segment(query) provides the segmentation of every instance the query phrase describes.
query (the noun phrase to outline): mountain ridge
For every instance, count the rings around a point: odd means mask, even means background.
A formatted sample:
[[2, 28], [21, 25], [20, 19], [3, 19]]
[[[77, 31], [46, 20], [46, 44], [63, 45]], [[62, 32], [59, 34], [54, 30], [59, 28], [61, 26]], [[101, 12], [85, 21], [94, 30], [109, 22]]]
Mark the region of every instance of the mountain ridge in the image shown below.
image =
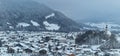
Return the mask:
[[0, 14], [3, 14], [1, 15], [0, 16], [0, 29], [1, 31], [8, 30], [23, 31], [79, 31], [82, 26], [77, 23], [63, 14], [63, 13], [60, 12], [52, 9], [43, 4], [41, 4], [31, 0], [19, 0], [21, 1], [12, 0], [8, 1], [10, 0], [0, 0], [1, 4], [0, 5], [1, 6], [0, 9]]

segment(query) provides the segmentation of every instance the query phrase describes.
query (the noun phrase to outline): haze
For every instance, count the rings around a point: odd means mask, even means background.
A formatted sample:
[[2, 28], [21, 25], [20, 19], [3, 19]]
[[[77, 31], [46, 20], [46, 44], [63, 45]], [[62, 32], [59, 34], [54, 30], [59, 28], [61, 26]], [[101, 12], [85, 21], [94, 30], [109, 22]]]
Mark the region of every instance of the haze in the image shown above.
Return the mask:
[[62, 12], [66, 15], [72, 19], [77, 21], [78, 22], [119, 22], [120, 18], [119, 20], [120, 16], [120, 0], [34, 0], [36, 1], [44, 4], [54, 9]]

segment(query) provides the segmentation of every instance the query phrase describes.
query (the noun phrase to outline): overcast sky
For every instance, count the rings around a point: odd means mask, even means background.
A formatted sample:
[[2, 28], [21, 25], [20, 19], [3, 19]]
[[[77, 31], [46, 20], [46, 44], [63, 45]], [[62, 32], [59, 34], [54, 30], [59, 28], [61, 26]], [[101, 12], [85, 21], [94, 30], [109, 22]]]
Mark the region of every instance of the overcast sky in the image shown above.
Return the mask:
[[52, 8], [62, 12], [69, 17], [75, 20], [82, 20], [80, 21], [85, 20], [87, 21], [92, 20], [96, 21], [97, 20], [101, 20], [106, 21], [104, 20], [109, 21], [115, 21], [117, 22], [119, 20], [120, 16], [120, 0], [35, 0], [41, 3], [43, 3]]

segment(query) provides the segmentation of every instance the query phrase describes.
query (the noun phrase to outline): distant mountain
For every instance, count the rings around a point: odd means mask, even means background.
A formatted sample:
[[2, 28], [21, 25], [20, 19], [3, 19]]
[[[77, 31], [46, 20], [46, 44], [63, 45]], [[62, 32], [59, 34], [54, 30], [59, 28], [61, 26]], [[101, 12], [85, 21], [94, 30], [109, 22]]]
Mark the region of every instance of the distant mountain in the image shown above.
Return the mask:
[[8, 30], [23, 31], [23, 30], [26, 31], [79, 31], [81, 26], [81, 29], [83, 27], [78, 24], [72, 20], [65, 16], [65, 15], [58, 11], [56, 11], [44, 5], [31, 0], [0, 0], [0, 30]]
[[100, 30], [104, 30], [107, 24], [108, 26], [108, 30], [113, 32], [114, 33], [119, 33], [120, 32], [119, 28], [120, 30], [120, 24], [119, 24], [108, 22], [95, 23], [92, 23], [88, 22], [83, 24], [87, 25], [91, 27], [83, 27], [83, 29], [91, 30], [92, 29], [97, 30], [95, 29]]

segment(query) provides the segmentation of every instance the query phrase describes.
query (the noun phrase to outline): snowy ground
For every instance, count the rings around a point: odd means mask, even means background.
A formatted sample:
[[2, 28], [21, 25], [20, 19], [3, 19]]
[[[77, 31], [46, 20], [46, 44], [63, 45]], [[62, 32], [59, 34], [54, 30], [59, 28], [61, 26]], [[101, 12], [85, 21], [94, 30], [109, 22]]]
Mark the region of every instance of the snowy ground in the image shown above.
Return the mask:
[[[115, 31], [117, 32], [120, 31], [119, 27], [120, 29], [120, 25], [118, 24], [108, 22], [108, 23], [103, 22], [101, 23], [88, 23], [90, 22], [84, 24], [88, 25], [92, 27], [96, 27], [100, 30], [106, 29], [105, 28], [107, 24], [110, 31]], [[92, 28], [88, 28], [84, 27], [86, 29], [90, 29]]]
[[[62, 42], [58, 44], [60, 45], [58, 46], [57, 47], [62, 50], [60, 50], [57, 52], [63, 52], [62, 47], [64, 46], [68, 46], [68, 43], [73, 42], [74, 44], [74, 38], [73, 41], [71, 41], [67, 43], [67, 39], [65, 38], [66, 34], [68, 36], [75, 36], [77, 33], [72, 34], [74, 33], [68, 33], [70, 34], [66, 33], [51, 32], [21, 32], [23, 31], [15, 32], [11, 32], [7, 31], [9, 32], [0, 32], [0, 39], [2, 42], [2, 47], [0, 47], [0, 52], [1, 52], [0, 56], [10, 56], [10, 54], [6, 54], [8, 50], [7, 49], [8, 47], [13, 49], [15, 52], [16, 53], [18, 53], [18, 48], [20, 53], [24, 53], [25, 53], [24, 49], [30, 49], [34, 52], [32, 53], [37, 53], [41, 50], [46, 50], [48, 52], [50, 52], [50, 51], [48, 51], [49, 45], [51, 46], [51, 51], [52, 52], [53, 52], [57, 51], [55, 50], [56, 46], [58, 43], [58, 42]], [[48, 41], [50, 42], [45, 42], [45, 38], [47, 37], [49, 37], [52, 39], [50, 40]], [[48, 53], [50, 54], [52, 53], [50, 53]], [[15, 53], [14, 55], [16, 55]], [[22, 55], [24, 54], [20, 54]]]
[[[75, 54], [77, 56], [95, 56], [95, 53], [98, 52], [100, 53], [96, 53], [100, 56], [102, 56], [106, 53], [104, 52], [102, 52], [99, 48], [100, 45], [92, 45], [94, 46], [86, 45], [76, 45], [75, 42], [76, 34], [77, 36], [78, 32], [65, 33], [55, 32], [25, 32], [27, 31], [21, 32], [23, 31], [13, 32], [14, 31], [10, 32], [9, 31], [7, 32], [0, 32], [0, 39], [2, 42], [2, 47], [0, 47], [0, 56], [25, 56], [23, 55], [28, 56], [40, 56], [38, 55], [39, 51], [44, 50], [48, 51], [47, 52], [47, 54], [45, 55], [52, 56], [57, 56], [55, 55], [63, 56], [67, 56], [73, 54]], [[120, 54], [120, 49], [114, 49], [106, 52], [108, 53], [115, 56], [116, 55], [120, 56], [118, 55], [120, 55], [119, 52]], [[15, 52], [13, 54], [9, 53], [10, 54], [6, 53], [9, 51], [8, 50], [7, 51], [8, 47], [13, 49]], [[25, 49], [29, 49], [32, 50], [32, 53], [26, 53]], [[50, 37], [50, 40], [48, 41], [46, 41], [46, 37]]]

